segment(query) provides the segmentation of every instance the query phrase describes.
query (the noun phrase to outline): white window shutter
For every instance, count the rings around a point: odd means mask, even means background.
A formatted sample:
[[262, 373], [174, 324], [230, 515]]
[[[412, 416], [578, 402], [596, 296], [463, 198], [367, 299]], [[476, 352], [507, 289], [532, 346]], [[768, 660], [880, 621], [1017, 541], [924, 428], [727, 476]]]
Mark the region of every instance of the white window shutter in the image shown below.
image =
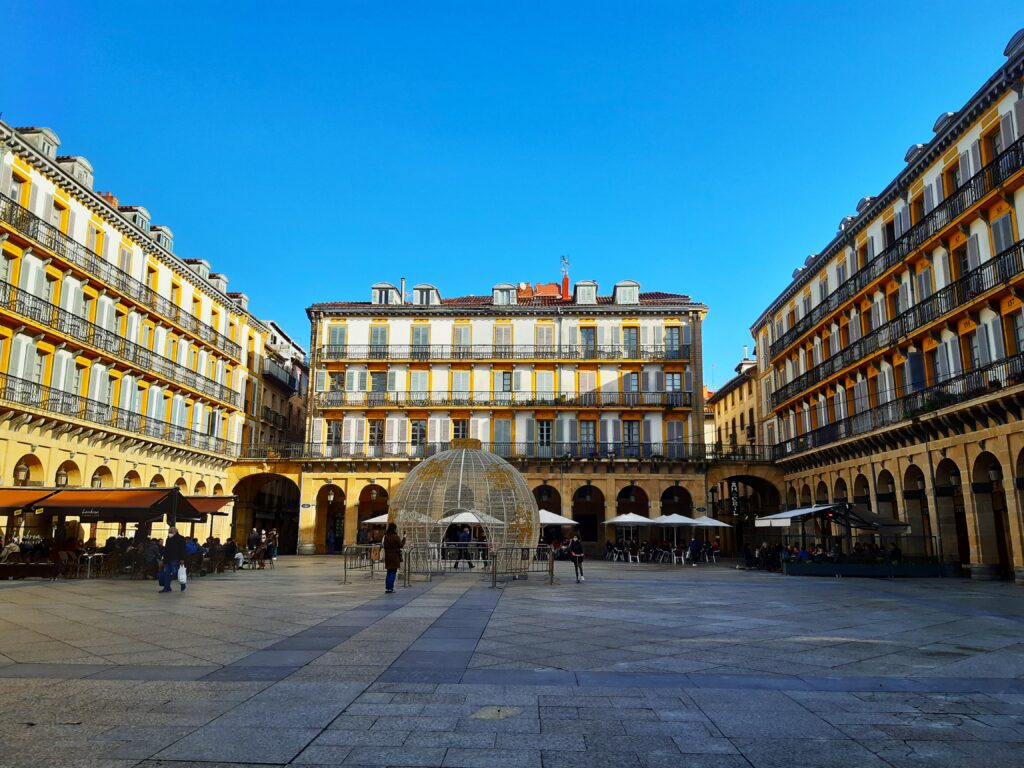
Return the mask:
[[398, 427], [397, 442], [401, 445], [406, 445], [408, 441], [408, 418], [403, 416], [398, 419]]
[[1014, 114], [1016, 125], [1016, 136], [1017, 140], [1024, 138], [1024, 98], [1018, 98], [1014, 105]]
[[390, 369], [387, 374], [387, 389], [390, 393], [396, 391], [396, 372]]
[[642, 378], [641, 391], [645, 393], [651, 391], [651, 377], [649, 371], [643, 371]]
[[436, 417], [429, 417], [427, 424], [427, 442], [432, 444], [438, 442], [438, 423]]
[[28, 205], [28, 210], [33, 213], [37, 213], [36, 203], [38, 198], [38, 186], [33, 182], [30, 187], [30, 191]]
[[942, 176], [941, 175], [935, 180], [934, 185], [935, 205], [938, 206], [944, 199], [944, 186]]
[[974, 141], [971, 146], [970, 151], [971, 151], [972, 169], [974, 174], [976, 174], [982, 169], [982, 161], [980, 145], [980, 141]]
[[560, 445], [565, 441], [564, 434], [565, 424], [563, 420], [559, 418], [556, 418], [555, 423], [554, 437], [555, 443]]
[[1013, 117], [1011, 113], [1007, 112], [1000, 118], [1000, 132], [1004, 151], [1014, 142]]
[[693, 377], [692, 372], [688, 367], [684, 373], [684, 392], [693, 392]]
[[1001, 360], [1006, 357], [1005, 350], [1005, 346], [1002, 329], [1001, 317], [997, 317], [989, 323], [989, 334], [992, 339], [994, 350], [994, 360]]
[[345, 376], [345, 391], [351, 392], [355, 390], [355, 372], [351, 370], [347, 370]]
[[973, 270], [980, 265], [980, 249], [978, 235], [971, 235], [968, 241], [967, 247], [968, 255], [968, 261], [969, 269]]
[[359, 371], [357, 377], [357, 390], [363, 392], [367, 391], [368, 373], [367, 371]]
[[869, 236], [867, 239], [867, 261], [869, 262], [873, 260], [875, 256], [875, 249], [874, 236]]
[[975, 332], [976, 334], [979, 356], [980, 365], [984, 366], [991, 362], [991, 356], [988, 335], [988, 326], [982, 323], [978, 325]]
[[934, 193], [931, 185], [926, 185], [924, 191], [924, 209], [926, 214], [931, 212], [934, 207]]
[[970, 157], [968, 152], [964, 152], [959, 155], [959, 161], [958, 161], [961, 180], [961, 185], [971, 177]]
[[960, 375], [963, 369], [960, 351], [959, 337], [955, 337], [946, 343], [949, 353], [953, 375]]
[[519, 392], [523, 391], [522, 386], [522, 372], [517, 370], [513, 372], [513, 392]]
[[326, 390], [327, 375], [325, 370], [321, 369], [316, 371], [315, 378], [315, 392], [325, 392]]
[[358, 417], [355, 422], [355, 442], [358, 449], [361, 449], [365, 441], [366, 422], [364, 418]]
[[346, 447], [350, 447], [352, 443], [354, 435], [353, 436], [354, 428], [354, 417], [350, 416], [346, 416], [343, 420], [342, 425], [342, 442]]
[[390, 444], [395, 442], [396, 424], [395, 419], [390, 418], [385, 421], [385, 442]]

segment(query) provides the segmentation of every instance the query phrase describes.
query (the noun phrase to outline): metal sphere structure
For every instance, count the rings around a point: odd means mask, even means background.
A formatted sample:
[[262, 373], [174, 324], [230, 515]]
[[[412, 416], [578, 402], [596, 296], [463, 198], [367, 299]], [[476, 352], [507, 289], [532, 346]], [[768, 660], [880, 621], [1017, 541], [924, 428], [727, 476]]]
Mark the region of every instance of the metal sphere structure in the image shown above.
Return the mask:
[[436, 548], [444, 541], [449, 525], [482, 527], [489, 543], [494, 549], [536, 545], [540, 529], [538, 509], [534, 496], [522, 475], [504, 459], [482, 448], [479, 440], [453, 440], [453, 448], [430, 457], [411, 470], [395, 491], [389, 505], [390, 520], [396, 523], [400, 533], [405, 534], [408, 548]]

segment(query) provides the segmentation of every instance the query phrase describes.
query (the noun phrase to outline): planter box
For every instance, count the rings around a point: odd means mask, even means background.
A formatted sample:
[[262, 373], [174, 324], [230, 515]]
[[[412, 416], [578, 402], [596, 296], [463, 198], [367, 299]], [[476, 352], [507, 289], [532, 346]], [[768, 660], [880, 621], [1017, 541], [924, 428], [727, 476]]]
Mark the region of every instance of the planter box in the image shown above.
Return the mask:
[[783, 574], [798, 576], [838, 576], [888, 578], [930, 578], [943, 576], [940, 563], [894, 565], [870, 564], [795, 563], [785, 563], [783, 567]]

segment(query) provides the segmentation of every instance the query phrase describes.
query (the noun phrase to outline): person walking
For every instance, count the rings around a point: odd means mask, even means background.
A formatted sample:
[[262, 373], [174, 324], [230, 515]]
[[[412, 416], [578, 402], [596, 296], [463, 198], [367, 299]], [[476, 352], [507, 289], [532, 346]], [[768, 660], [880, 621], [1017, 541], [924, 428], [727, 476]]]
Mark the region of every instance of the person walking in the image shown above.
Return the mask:
[[691, 540], [688, 547], [688, 552], [689, 558], [693, 567], [697, 567], [697, 561], [701, 555], [702, 549], [701, 545], [694, 536]]
[[469, 548], [472, 541], [472, 535], [469, 527], [466, 525], [458, 535], [458, 552], [454, 568], [457, 569], [460, 561], [465, 559], [469, 568], [472, 569], [474, 566], [471, 560]]
[[386, 572], [385, 593], [393, 593], [398, 569], [402, 562], [402, 549], [405, 543], [405, 538], [398, 535], [396, 524], [392, 522], [388, 524], [382, 544]]
[[582, 544], [578, 536], [574, 534], [571, 542], [569, 546], [569, 554], [572, 559], [574, 565], [577, 583], [584, 581], [583, 570], [583, 566], [584, 552]]
[[[159, 592], [164, 593], [172, 591], [170, 586], [171, 580], [175, 578], [179, 567], [183, 562], [186, 556], [186, 539], [178, 533], [176, 528], [172, 526], [168, 530], [168, 536], [164, 547], [163, 558], [163, 564], [160, 574], [159, 580], [162, 588]], [[186, 590], [186, 584], [182, 583], [179, 588], [182, 592]]]

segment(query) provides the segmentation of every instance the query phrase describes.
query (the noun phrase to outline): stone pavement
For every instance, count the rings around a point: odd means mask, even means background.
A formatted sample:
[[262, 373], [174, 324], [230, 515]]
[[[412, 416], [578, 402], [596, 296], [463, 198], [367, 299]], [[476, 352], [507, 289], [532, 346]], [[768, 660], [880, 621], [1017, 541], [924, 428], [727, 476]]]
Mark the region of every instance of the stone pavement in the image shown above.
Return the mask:
[[477, 575], [450, 576], [384, 596], [382, 580], [350, 574], [351, 584], [339, 584], [339, 561], [328, 558], [282, 558], [276, 570], [197, 579], [186, 593], [158, 595], [153, 581], [0, 582], [0, 766], [128, 766], [174, 768], [264, 764], [567, 768], [571, 766], [871, 766], [1024, 766], [1024, 590], [1009, 584], [947, 580], [902, 582], [795, 578], [726, 568], [587, 563], [587, 582], [576, 585], [569, 564], [557, 563], [559, 583], [517, 582], [492, 591]]

